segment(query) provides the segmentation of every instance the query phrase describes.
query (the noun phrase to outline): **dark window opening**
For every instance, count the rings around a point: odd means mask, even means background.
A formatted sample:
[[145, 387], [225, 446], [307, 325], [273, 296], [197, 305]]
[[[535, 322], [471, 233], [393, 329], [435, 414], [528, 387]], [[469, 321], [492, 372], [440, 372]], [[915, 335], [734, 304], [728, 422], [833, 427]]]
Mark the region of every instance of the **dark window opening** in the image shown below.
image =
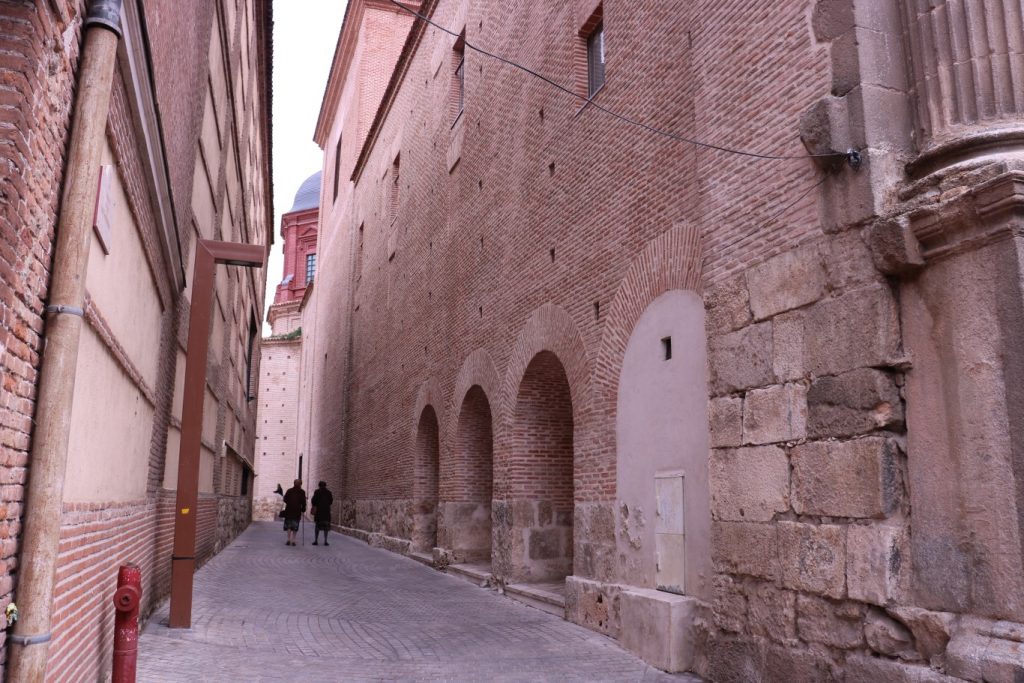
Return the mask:
[[664, 359], [665, 361], [672, 359], [672, 341], [671, 337], [664, 337], [661, 341]]
[[605, 82], [605, 50], [603, 28], [603, 23], [597, 26], [587, 39], [588, 79], [588, 96], [593, 97]]
[[258, 324], [254, 314], [250, 311], [250, 316], [246, 357], [246, 399], [248, 403], [256, 398], [252, 393], [253, 376], [255, 371], [253, 360], [255, 341], [258, 331]]
[[342, 135], [339, 134], [337, 144], [336, 142], [333, 187], [333, 200], [336, 201], [338, 196], [339, 187], [340, 165], [341, 155]]
[[306, 256], [306, 284], [313, 282], [316, 270], [316, 253], [308, 253]]
[[463, 31], [453, 47], [452, 62], [453, 67], [450, 98], [450, 107], [453, 124], [458, 121], [464, 109], [465, 83], [465, 32]]
[[391, 170], [389, 205], [388, 210], [389, 222], [394, 222], [397, 216], [399, 203], [400, 185], [400, 155], [395, 157]]

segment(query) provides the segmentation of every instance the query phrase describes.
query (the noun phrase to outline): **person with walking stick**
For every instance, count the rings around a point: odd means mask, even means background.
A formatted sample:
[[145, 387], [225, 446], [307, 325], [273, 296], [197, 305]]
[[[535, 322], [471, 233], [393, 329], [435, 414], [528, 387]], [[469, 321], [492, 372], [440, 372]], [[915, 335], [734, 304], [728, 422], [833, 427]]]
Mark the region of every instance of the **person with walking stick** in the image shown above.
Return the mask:
[[315, 537], [312, 545], [317, 546], [321, 530], [323, 532], [324, 540], [323, 545], [328, 546], [329, 544], [327, 539], [330, 528], [331, 515], [330, 510], [333, 503], [333, 496], [327, 487], [326, 482], [321, 480], [318, 484], [318, 488], [314, 493], [311, 500], [311, 510], [315, 524]]
[[301, 518], [306, 509], [307, 497], [305, 492], [301, 487], [301, 479], [295, 479], [293, 487], [288, 490], [284, 495], [284, 499], [285, 507], [283, 512], [284, 522], [284, 529], [287, 533], [286, 545], [295, 546], [295, 535], [299, 528]]

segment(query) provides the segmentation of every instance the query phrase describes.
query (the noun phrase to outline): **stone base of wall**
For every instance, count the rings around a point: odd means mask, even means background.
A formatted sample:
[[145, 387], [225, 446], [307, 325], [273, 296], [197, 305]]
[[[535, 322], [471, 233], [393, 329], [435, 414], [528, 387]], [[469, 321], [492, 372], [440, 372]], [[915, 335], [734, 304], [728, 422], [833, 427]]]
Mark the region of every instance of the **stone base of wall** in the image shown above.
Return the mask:
[[253, 509], [252, 502], [248, 496], [219, 496], [218, 503], [217, 539], [215, 552], [218, 552], [232, 542], [240, 533], [246, 529], [251, 522]]
[[559, 580], [572, 573], [573, 551], [573, 516], [571, 510], [560, 510], [548, 500], [513, 500], [509, 501], [493, 501], [492, 506], [494, 529], [494, 554], [492, 560], [494, 574], [507, 583], [536, 582]]
[[376, 532], [370, 532], [360, 529], [336, 525], [332, 525], [333, 529], [339, 532], [353, 537], [366, 543], [372, 547], [382, 548], [394, 553], [404, 555], [408, 555], [413, 551], [412, 542], [408, 539], [404, 539], [386, 535]]
[[281, 496], [274, 495], [274, 496], [265, 497], [254, 499], [252, 505], [252, 521], [274, 521], [278, 518], [278, 514], [283, 507], [283, 502]]

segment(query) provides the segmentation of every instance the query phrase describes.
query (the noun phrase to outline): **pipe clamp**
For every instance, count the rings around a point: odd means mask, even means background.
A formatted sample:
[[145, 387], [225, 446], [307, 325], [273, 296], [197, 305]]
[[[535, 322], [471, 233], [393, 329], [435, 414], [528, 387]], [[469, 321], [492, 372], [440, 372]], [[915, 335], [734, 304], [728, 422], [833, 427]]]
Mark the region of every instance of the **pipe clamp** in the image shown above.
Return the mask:
[[46, 632], [46, 633], [27, 636], [16, 634], [8, 634], [7, 640], [16, 644], [24, 646], [45, 643], [51, 640], [51, 632]]

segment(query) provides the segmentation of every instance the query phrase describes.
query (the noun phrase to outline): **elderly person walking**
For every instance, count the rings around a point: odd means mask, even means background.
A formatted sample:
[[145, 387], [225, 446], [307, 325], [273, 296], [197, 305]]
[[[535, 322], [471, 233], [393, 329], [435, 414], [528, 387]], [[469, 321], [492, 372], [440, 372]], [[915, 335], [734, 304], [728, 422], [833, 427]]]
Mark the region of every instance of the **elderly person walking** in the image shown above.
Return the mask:
[[284, 529], [287, 533], [286, 545], [295, 546], [295, 535], [299, 527], [302, 514], [306, 511], [307, 501], [307, 497], [305, 492], [301, 487], [302, 483], [300, 479], [295, 479], [293, 487], [288, 490], [284, 495], [284, 500], [285, 506], [283, 514], [284, 520]]
[[311, 502], [312, 513], [315, 521], [315, 537], [313, 545], [318, 545], [319, 536], [322, 530], [324, 537], [324, 546], [330, 545], [327, 540], [331, 522], [331, 507], [333, 503], [333, 495], [328, 489], [325, 481], [320, 480], [317, 489], [313, 494]]

